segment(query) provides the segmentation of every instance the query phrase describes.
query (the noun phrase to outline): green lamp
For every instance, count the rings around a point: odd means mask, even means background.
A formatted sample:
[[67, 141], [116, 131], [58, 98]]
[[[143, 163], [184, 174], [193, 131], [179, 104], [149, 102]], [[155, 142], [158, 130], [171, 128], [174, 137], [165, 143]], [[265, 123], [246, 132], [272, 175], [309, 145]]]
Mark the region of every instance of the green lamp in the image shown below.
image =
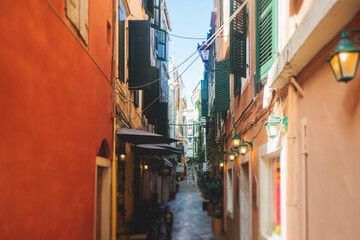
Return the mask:
[[334, 52], [328, 57], [327, 61], [328, 61], [335, 76], [337, 81], [342, 82], [347, 82], [351, 80], [355, 77], [359, 61], [360, 49], [356, 48], [353, 43], [349, 39], [349, 33], [356, 31], [360, 31], [360, 30], [351, 30], [347, 33], [344, 29], [341, 34], [341, 39], [336, 47]]

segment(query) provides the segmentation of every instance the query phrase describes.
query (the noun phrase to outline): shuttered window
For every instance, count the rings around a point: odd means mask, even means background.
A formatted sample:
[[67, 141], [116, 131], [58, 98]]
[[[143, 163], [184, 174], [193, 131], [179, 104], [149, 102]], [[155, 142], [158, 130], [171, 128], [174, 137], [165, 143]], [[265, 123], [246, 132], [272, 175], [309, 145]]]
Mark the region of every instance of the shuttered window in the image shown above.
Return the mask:
[[65, 0], [66, 15], [78, 31], [79, 34], [86, 44], [88, 43], [88, 22], [89, 0]]
[[208, 81], [206, 80], [201, 80], [201, 106], [202, 116], [207, 116], [208, 114]]
[[[159, 100], [155, 101], [157, 102], [152, 103], [159, 95], [160, 94], [159, 89], [160, 89], [159, 85], [159, 81], [156, 82], [150, 85], [150, 89], [147, 89], [143, 91], [143, 109], [147, 108], [144, 112], [144, 114], [148, 119], [149, 123], [154, 125], [156, 121], [156, 118], [158, 114], [158, 106]], [[151, 81], [153, 81], [159, 78], [159, 69], [155, 67], [151, 67]], [[147, 107], [151, 104], [153, 104], [148, 108]]]
[[155, 51], [157, 55], [157, 59], [161, 61], [166, 61], [167, 57], [167, 46], [166, 48], [167, 42], [167, 33], [165, 30], [159, 29], [155, 29]]
[[150, 21], [146, 20], [130, 20], [129, 23], [129, 83], [129, 87], [132, 87], [134, 89], [145, 89], [149, 87], [141, 86], [150, 82], [151, 77], [151, 73], [150, 66], [151, 68], [150, 53]]
[[234, 96], [237, 96], [241, 91], [241, 77], [234, 75], [234, 82], [233, 80], [234, 86]]
[[168, 115], [168, 103], [166, 102], [160, 102], [159, 105], [159, 115], [157, 121], [157, 130], [156, 132], [163, 135], [168, 136]]
[[[247, 24], [247, 20], [246, 5], [237, 15], [231, 22], [230, 29], [230, 69], [231, 73], [241, 77], [246, 78], [246, 55], [247, 57], [246, 51], [247, 47], [246, 46]], [[240, 7], [243, 2], [242, 0], [230, 0], [230, 16]]]
[[229, 68], [228, 64], [228, 60], [223, 60], [215, 63], [217, 71], [215, 73], [215, 112], [220, 112], [225, 111], [230, 109], [230, 77], [228, 68]]
[[125, 35], [125, 9], [120, 0], [119, 3], [119, 36], [118, 63], [118, 70], [119, 78], [123, 83], [124, 81], [124, 80], [125, 74], [124, 76], [125, 70], [125, 60], [124, 62], [125, 56], [125, 43], [124, 39]]
[[154, 0], [147, 0], [143, 2], [145, 2], [144, 9], [145, 7], [145, 12], [148, 16], [153, 17], [154, 17]]
[[258, 0], [258, 47], [258, 55], [259, 75], [258, 80], [263, 79], [267, 74], [272, 65], [276, 58], [277, 34], [277, 7], [276, 0]]

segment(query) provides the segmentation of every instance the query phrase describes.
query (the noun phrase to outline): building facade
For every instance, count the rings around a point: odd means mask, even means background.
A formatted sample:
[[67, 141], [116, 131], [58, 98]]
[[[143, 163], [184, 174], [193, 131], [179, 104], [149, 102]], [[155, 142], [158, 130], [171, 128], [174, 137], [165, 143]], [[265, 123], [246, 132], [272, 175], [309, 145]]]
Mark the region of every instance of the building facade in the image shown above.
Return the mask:
[[[351, 170], [358, 165], [355, 159], [359, 152], [356, 148], [359, 140], [359, 114], [358, 97], [354, 95], [359, 85], [359, 72], [349, 83], [338, 82], [327, 60], [339, 43], [342, 28], [349, 32], [350, 39], [359, 49], [355, 39], [356, 34], [350, 30], [359, 28], [359, 2], [343, 0], [335, 1], [268, 1], [256, 0], [242, 1], [238, 0], [224, 1], [216, 1], [211, 20], [210, 36], [224, 25], [224, 29], [217, 39], [210, 47], [210, 59], [206, 65], [204, 78], [207, 82], [208, 100], [208, 117], [215, 117], [217, 139], [223, 138], [225, 142], [224, 157], [227, 161], [223, 169], [224, 179], [224, 229], [229, 239], [331, 239], [342, 238], [357, 239], [359, 235], [354, 224], [358, 221], [356, 201], [360, 192], [351, 184], [358, 181], [358, 176]], [[241, 137], [240, 143], [247, 145], [247, 150], [241, 155], [241, 148], [235, 147], [233, 139], [237, 134]], [[229, 158], [229, 152], [235, 152], [236, 157], [232, 162]], [[275, 121], [278, 128], [270, 128], [266, 130]]]
[[[2, 167], [0, 171], [1, 181], [0, 187], [1, 197], [0, 218], [3, 223], [0, 228], [0, 239], [93, 239], [95, 235], [109, 236], [109, 230], [101, 229], [100, 221], [96, 219], [96, 214], [104, 214], [110, 222], [110, 208], [106, 209], [98, 206], [98, 196], [111, 190], [109, 184], [101, 191], [96, 191], [96, 182], [108, 182], [112, 156], [112, 93], [114, 41], [115, 22], [112, 1], [73, 1], [55, 0], [53, 1], [32, 1], [20, 3], [12, 2], [4, 3], [1, 13], [0, 22], [3, 33], [1, 40], [1, 63], [2, 75], [0, 95], [0, 108], [4, 113], [1, 118], [1, 159]], [[105, 175], [99, 176], [100, 170]]]

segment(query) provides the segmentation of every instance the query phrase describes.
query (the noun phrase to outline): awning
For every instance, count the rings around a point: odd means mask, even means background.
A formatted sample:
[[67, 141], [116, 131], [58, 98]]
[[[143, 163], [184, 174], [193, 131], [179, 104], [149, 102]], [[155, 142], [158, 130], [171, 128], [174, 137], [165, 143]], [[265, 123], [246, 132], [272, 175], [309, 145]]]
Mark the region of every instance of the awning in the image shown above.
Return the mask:
[[138, 152], [136, 153], [146, 156], [157, 155], [159, 156], [170, 155], [174, 154], [173, 150], [157, 146], [153, 144], [139, 144], [132, 147]]
[[157, 146], [164, 148], [170, 149], [174, 151], [175, 152], [179, 152], [180, 154], [181, 150], [182, 149], [169, 145], [170, 144], [166, 144], [162, 143], [164, 144], [154, 144]]
[[115, 133], [119, 136], [119, 138], [131, 143], [136, 144], [150, 144], [165, 143], [169, 143], [179, 141], [176, 139], [170, 138], [159, 134], [153, 133], [148, 132], [140, 130], [127, 128], [128, 127], [124, 127], [120, 129]]

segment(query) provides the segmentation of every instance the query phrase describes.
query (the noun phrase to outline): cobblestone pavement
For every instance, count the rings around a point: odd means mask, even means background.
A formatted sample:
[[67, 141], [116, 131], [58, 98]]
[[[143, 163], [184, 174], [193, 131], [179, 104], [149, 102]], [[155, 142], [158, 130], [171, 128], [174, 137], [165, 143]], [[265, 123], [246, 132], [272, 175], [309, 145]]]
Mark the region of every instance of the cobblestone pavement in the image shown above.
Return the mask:
[[165, 230], [164, 226], [162, 229], [162, 235], [156, 239], [160, 240], [225, 240], [225, 237], [214, 237], [212, 232], [211, 219], [207, 214], [207, 211], [202, 211], [202, 199], [199, 191], [197, 187], [192, 185], [185, 182], [181, 182], [179, 191], [176, 195], [176, 199], [168, 203], [174, 216], [173, 230], [170, 238], [166, 238]]

